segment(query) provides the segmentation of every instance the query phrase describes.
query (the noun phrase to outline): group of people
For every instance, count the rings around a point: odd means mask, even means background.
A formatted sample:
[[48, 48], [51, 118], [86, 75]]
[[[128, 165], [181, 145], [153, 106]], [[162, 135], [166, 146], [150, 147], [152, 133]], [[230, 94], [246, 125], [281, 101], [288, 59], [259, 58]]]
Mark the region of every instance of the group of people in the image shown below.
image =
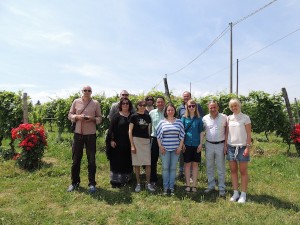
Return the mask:
[[[134, 107], [129, 98], [129, 93], [123, 89], [120, 94], [120, 100], [112, 105], [109, 115], [110, 124], [106, 137], [106, 151], [107, 157], [110, 162], [110, 182], [113, 188], [123, 186], [132, 180], [132, 175], [134, 171], [136, 178], [135, 192], [140, 192], [142, 188], [141, 181], [141, 167], [145, 169], [146, 181], [145, 188], [152, 193], [156, 190], [158, 178], [157, 164], [160, 156], [162, 164], [162, 172], [163, 194], [175, 194], [176, 169], [179, 160], [179, 176], [184, 175], [186, 184], [185, 192], [197, 192], [197, 182], [201, 152], [205, 144], [206, 167], [208, 186], [204, 193], [209, 193], [215, 190], [216, 183], [215, 176], [215, 166], [218, 174], [218, 189], [220, 197], [225, 197], [225, 156], [229, 162], [233, 194], [230, 200], [245, 204], [248, 181], [248, 171], [247, 167], [250, 160], [251, 134], [251, 122], [249, 117], [241, 112], [241, 102], [237, 99], [230, 100], [229, 107], [233, 114], [228, 116], [220, 113], [218, 103], [213, 100], [208, 103], [209, 113], [204, 117], [202, 107], [191, 98], [191, 92], [183, 92], [183, 103], [176, 109], [174, 105], [170, 103], [166, 104], [163, 96], [158, 96], [155, 100], [152, 96], [148, 96], [144, 99], [139, 100]], [[101, 123], [101, 113], [100, 104], [91, 98], [92, 90], [91, 86], [84, 86], [82, 90], [82, 97], [75, 100], [72, 104], [68, 117], [71, 121], [76, 123], [72, 152], [72, 161], [71, 176], [72, 182], [67, 191], [72, 192], [80, 185], [80, 166], [85, 146], [88, 162], [89, 192], [96, 192], [96, 186], [95, 176], [96, 170], [95, 156], [96, 150], [96, 124]], [[239, 172], [241, 177], [241, 194], [238, 188], [238, 178]]]

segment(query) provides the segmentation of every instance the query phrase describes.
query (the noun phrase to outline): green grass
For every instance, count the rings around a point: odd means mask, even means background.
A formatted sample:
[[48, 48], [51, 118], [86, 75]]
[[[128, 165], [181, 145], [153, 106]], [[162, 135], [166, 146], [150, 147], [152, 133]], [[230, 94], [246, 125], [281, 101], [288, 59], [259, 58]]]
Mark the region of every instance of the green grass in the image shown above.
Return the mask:
[[5, 161], [0, 158], [0, 224], [299, 224], [300, 218], [300, 158], [296, 157], [293, 145], [291, 150], [292, 154], [288, 155], [286, 145], [281, 143], [281, 140], [271, 135], [270, 142], [265, 141], [262, 135], [255, 135], [254, 147], [249, 168], [250, 179], [247, 203], [244, 205], [228, 202], [232, 191], [230, 180], [230, 174], [227, 166], [226, 182], [228, 191], [225, 199], [219, 198], [217, 192], [205, 196], [203, 192], [206, 187], [205, 163], [205, 154], [201, 155], [203, 160], [200, 168], [198, 190], [197, 194], [185, 194], [184, 189], [184, 184], [181, 180], [176, 182], [177, 187], [175, 195], [171, 197], [163, 196], [161, 188], [153, 194], [145, 191], [134, 193], [134, 183], [119, 189], [111, 188], [109, 182], [109, 165], [103, 152], [103, 139], [98, 140], [99, 151], [97, 153], [97, 175], [98, 189], [95, 194], [89, 194], [87, 190], [87, 166], [86, 157], [83, 158], [81, 173], [82, 182], [79, 190], [72, 193], [67, 193], [66, 189], [70, 182], [71, 151], [70, 142], [71, 138], [70, 134], [63, 134], [65, 141], [60, 143], [56, 141], [55, 133], [49, 133], [49, 145], [44, 158], [44, 164], [41, 169], [33, 172], [27, 172], [19, 169], [13, 160]]

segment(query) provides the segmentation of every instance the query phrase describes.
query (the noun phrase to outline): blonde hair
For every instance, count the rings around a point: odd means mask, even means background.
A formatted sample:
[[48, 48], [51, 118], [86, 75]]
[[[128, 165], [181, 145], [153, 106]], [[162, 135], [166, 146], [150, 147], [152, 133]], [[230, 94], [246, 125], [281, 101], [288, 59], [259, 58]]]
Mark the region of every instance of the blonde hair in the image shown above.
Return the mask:
[[241, 101], [240, 103], [239, 99], [235, 98], [233, 100], [232, 98], [229, 102], [229, 106], [230, 110], [232, 109], [232, 105], [234, 104], [238, 104], [238, 105], [241, 110]]
[[200, 116], [200, 114], [198, 110], [198, 106], [195, 100], [190, 99], [189, 101], [188, 99], [188, 101], [185, 107], [186, 107], [185, 114], [184, 112], [184, 117], [188, 118], [190, 115], [190, 113], [188, 109], [188, 105], [190, 104], [194, 104], [195, 106], [195, 116], [199, 118]]

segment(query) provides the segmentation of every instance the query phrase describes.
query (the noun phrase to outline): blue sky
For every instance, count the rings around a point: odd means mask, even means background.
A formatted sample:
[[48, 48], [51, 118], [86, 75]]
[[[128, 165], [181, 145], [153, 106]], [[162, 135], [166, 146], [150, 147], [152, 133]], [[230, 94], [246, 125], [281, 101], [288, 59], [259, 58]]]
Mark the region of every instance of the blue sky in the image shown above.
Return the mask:
[[[44, 102], [61, 97], [66, 97], [80, 90], [83, 85], [88, 84], [92, 86], [94, 93], [105, 93], [107, 97], [114, 95], [124, 88], [131, 93], [146, 93], [156, 86], [158, 90], [164, 91], [162, 79], [167, 75], [170, 90], [177, 96], [192, 86], [192, 94], [197, 97], [220, 92], [229, 92], [230, 32], [226, 32], [212, 47], [202, 53], [228, 26], [230, 22], [235, 22], [273, 1], [271, 0], [180, 0], [63, 0], [1, 0], [0, 5], [0, 74], [1, 78], [0, 90], [27, 92], [34, 104], [37, 100]], [[239, 93], [245, 95], [254, 90], [261, 90], [271, 94], [278, 94], [282, 87], [286, 87], [291, 102], [300, 98], [300, 30], [300, 0], [277, 0], [272, 4], [237, 24], [233, 28], [233, 63], [239, 58]], [[236, 65], [233, 64], [233, 91], [236, 91]], [[294, 31], [296, 32], [255, 54], [249, 56]], [[182, 68], [198, 56], [197, 60], [177, 73], [173, 73]]]

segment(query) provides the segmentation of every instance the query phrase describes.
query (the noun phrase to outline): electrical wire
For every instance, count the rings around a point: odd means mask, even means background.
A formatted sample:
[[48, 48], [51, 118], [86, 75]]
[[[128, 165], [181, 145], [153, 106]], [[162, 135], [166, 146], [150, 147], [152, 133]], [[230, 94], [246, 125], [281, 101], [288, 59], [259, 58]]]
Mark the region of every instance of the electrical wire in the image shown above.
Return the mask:
[[197, 56], [192, 60], [191, 61], [181, 68], [173, 72], [167, 74], [170, 76], [175, 74], [181, 71], [191, 64], [201, 56], [207, 51], [214, 45], [218, 42], [217, 41], [221, 39], [228, 31], [230, 27], [228, 26], [211, 42], [198, 56]]
[[[291, 32], [276, 40], [267, 45], [260, 49], [239, 60], [239, 62], [245, 61], [246, 60], [252, 56], [258, 53], [275, 44], [280, 41], [297, 32], [300, 31], [300, 27]], [[216, 72], [213, 72], [215, 73], [209, 75], [202, 78], [201, 81], [192, 82], [195, 83], [202, 82], [202, 81], [219, 73], [227, 69], [229, 69], [229, 66], [228, 66], [221, 69]], [[236, 65], [236, 61], [235, 63], [232, 64], [235, 65]]]
[[300, 27], [295, 30], [280, 38], [274, 41], [262, 48], [254, 52], [243, 58], [239, 60], [239, 62], [243, 61], [256, 54], [269, 47], [280, 41], [293, 34], [300, 30]]
[[246, 16], [245, 16], [242, 18], [233, 23], [232, 22], [232, 26], [234, 26], [243, 21], [254, 15], [264, 9], [272, 4], [278, 0], [274, 0], [270, 2], [264, 6], [258, 9]]

